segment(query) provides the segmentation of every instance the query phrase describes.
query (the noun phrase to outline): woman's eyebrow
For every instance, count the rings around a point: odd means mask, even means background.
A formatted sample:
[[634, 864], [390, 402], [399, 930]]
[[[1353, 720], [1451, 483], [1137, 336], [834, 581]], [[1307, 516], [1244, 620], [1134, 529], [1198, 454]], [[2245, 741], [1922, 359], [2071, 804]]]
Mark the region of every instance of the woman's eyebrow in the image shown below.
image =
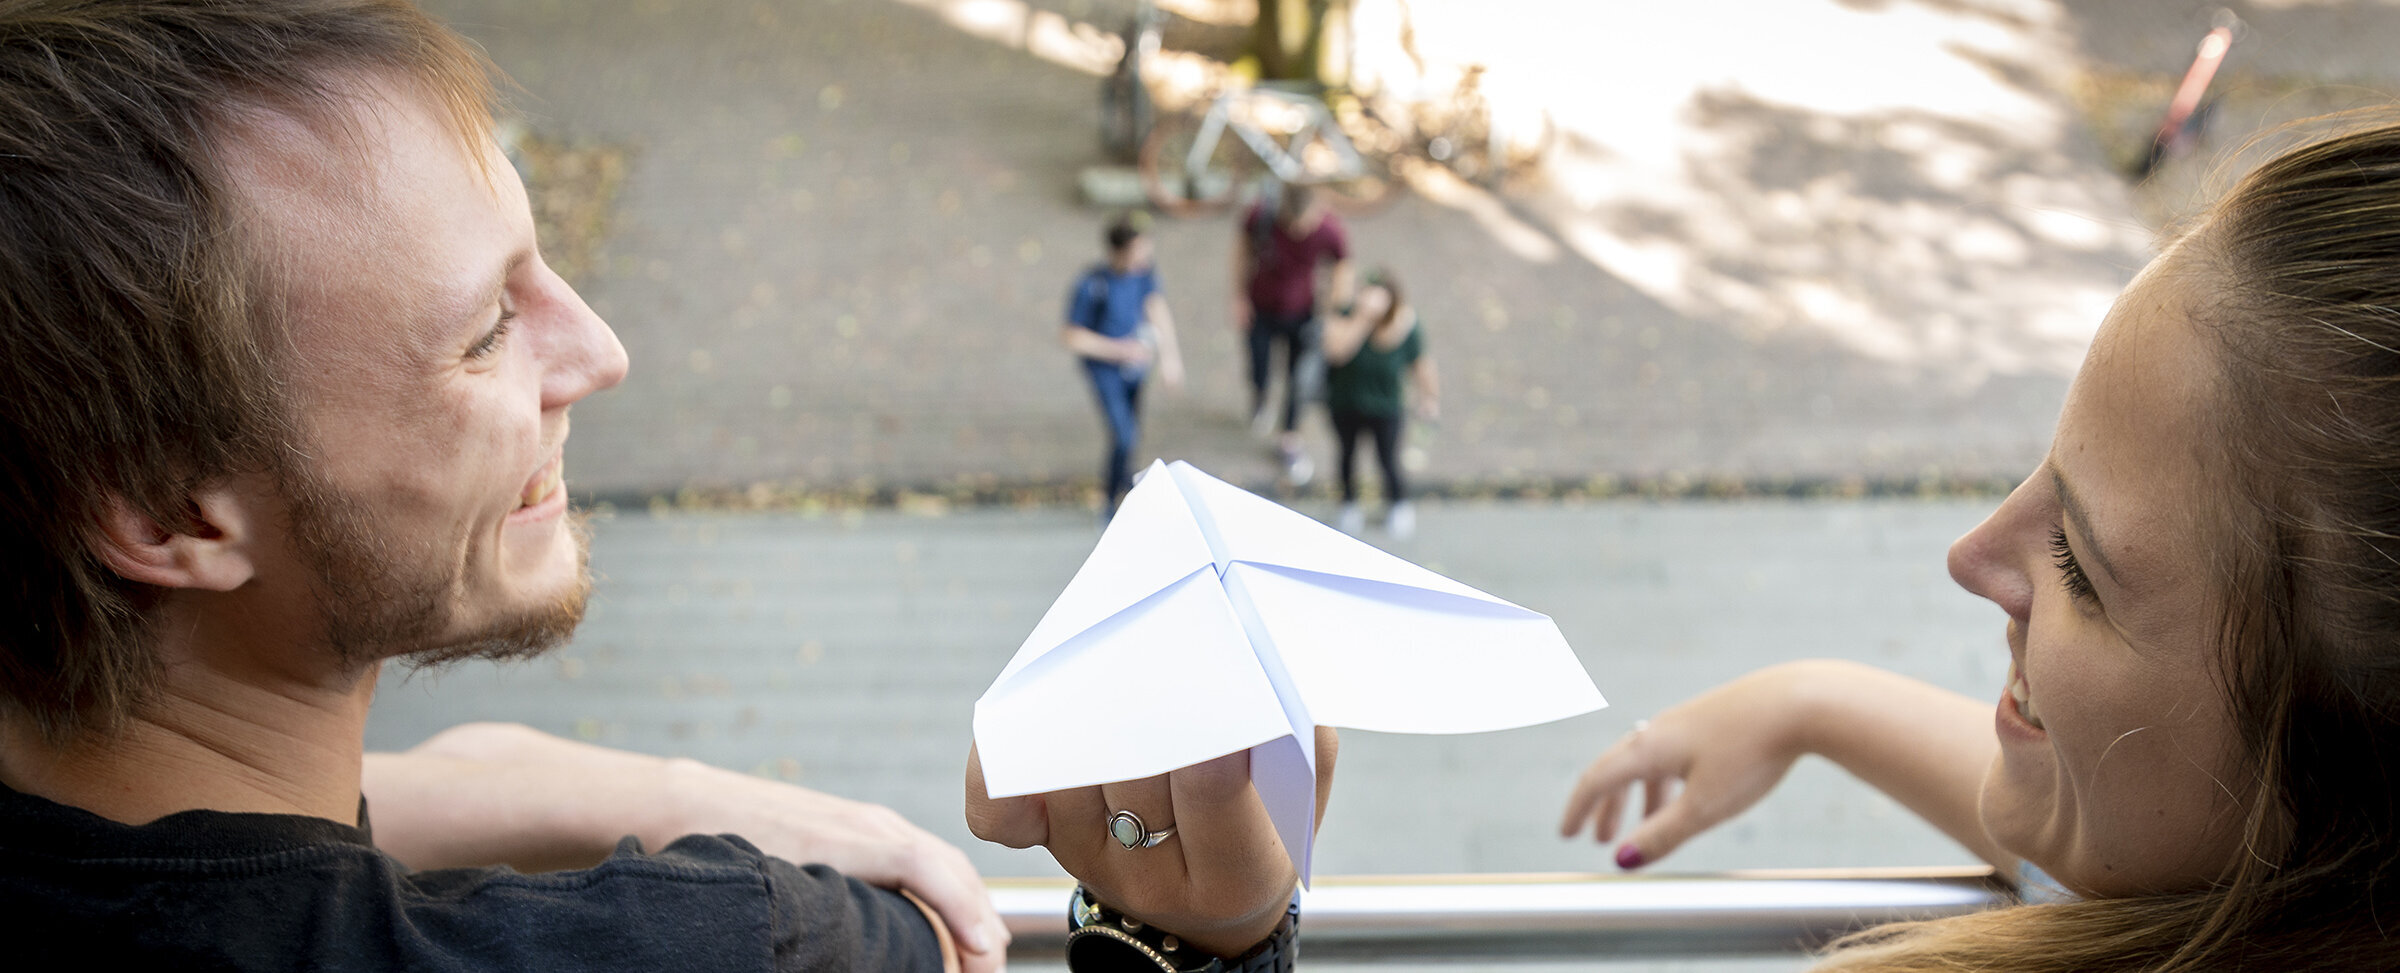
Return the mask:
[[2096, 564], [2118, 585], [2124, 586], [2124, 576], [2117, 571], [2099, 541], [2091, 520], [2076, 494], [2072, 491], [2062, 473], [2052, 467], [2051, 475], [2055, 492], [2069, 520], [2079, 527], [2078, 532], [2084, 542], [2080, 553], [2083, 559]]

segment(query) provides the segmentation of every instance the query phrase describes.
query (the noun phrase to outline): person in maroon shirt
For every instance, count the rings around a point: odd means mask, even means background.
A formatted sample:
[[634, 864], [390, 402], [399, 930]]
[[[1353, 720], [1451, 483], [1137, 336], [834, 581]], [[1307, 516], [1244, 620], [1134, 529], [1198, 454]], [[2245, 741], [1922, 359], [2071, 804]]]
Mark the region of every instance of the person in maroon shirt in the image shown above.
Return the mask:
[[[1277, 443], [1287, 479], [1295, 486], [1304, 485], [1313, 474], [1313, 465], [1301, 445], [1296, 429], [1303, 389], [1304, 363], [1319, 355], [1318, 286], [1320, 268], [1330, 265], [1326, 293], [1334, 307], [1346, 304], [1352, 291], [1353, 273], [1344, 226], [1310, 186], [1284, 185], [1248, 210], [1237, 238], [1234, 325], [1247, 338], [1254, 427], [1280, 429]], [[1267, 394], [1274, 347], [1284, 346], [1285, 399], [1278, 427], [1273, 427]]]

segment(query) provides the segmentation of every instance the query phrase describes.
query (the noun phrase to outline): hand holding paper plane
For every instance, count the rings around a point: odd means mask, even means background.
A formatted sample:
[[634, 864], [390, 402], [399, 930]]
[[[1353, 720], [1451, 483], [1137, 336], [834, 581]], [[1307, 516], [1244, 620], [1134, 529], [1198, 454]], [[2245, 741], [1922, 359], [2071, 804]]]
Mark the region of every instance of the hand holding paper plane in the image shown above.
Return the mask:
[[1607, 705], [1549, 618], [1445, 578], [1180, 463], [1154, 464], [1128, 496], [1092, 554], [976, 706], [974, 730], [989, 796], [1000, 798], [1148, 777], [1249, 748], [1252, 779], [1303, 881], [1311, 870], [1316, 725], [1394, 732], [1465, 733], [1520, 727], [1585, 713]]

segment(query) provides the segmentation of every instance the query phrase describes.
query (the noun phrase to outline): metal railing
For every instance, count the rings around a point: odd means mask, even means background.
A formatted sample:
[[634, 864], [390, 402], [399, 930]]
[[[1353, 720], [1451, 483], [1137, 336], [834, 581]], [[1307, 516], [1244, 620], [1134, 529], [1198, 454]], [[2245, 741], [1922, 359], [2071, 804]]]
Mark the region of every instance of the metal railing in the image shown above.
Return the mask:
[[[1332, 958], [1488, 958], [1601, 953], [1667, 955], [1788, 952], [1819, 945], [1845, 932], [1884, 922], [1955, 915], [2010, 903], [2011, 891], [1986, 867], [1762, 871], [1680, 875], [1522, 874], [1321, 877], [1303, 899], [1302, 936], [1308, 956]], [[992, 896], [1021, 953], [1055, 956], [1064, 939], [1066, 902], [1072, 883], [1062, 879], [991, 879]]]

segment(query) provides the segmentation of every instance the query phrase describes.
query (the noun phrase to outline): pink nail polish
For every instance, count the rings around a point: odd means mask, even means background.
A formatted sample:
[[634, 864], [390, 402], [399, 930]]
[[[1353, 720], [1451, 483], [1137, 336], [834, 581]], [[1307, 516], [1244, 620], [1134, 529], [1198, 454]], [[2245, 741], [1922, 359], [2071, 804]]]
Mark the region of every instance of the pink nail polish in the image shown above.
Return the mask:
[[1646, 862], [1641, 851], [1631, 843], [1627, 843], [1620, 846], [1615, 856], [1615, 862], [1621, 869], [1630, 871], [1640, 867]]

